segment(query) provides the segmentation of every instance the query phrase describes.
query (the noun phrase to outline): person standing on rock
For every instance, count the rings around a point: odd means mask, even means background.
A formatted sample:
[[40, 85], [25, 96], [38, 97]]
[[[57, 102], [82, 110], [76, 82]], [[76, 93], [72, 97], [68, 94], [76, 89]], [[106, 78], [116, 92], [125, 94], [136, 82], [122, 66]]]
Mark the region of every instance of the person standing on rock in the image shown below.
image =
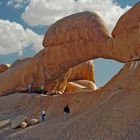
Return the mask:
[[64, 108], [64, 121], [68, 120], [70, 111], [69, 105], [67, 104]]
[[30, 83], [28, 86], [28, 93], [32, 93], [31, 92], [32, 85]]
[[46, 112], [43, 110], [42, 109], [41, 116], [41, 121], [45, 121], [46, 119]]
[[41, 94], [44, 94], [44, 86], [42, 85], [40, 85], [40, 88]]

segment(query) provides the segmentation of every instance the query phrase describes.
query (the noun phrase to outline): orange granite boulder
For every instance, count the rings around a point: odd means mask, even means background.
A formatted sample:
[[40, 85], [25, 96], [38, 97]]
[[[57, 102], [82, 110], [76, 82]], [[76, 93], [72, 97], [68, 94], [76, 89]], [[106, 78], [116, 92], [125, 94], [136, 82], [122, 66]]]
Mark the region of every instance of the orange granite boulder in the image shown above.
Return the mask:
[[0, 64], [0, 73], [1, 73], [7, 70], [10, 66], [9, 64]]

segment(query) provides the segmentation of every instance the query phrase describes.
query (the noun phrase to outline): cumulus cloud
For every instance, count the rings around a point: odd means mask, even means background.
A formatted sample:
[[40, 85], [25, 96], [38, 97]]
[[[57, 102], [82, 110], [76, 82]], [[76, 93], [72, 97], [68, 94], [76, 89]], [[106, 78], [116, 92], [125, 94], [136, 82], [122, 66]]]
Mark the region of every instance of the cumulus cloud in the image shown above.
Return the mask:
[[0, 20], [0, 51], [0, 55], [3, 55], [17, 52], [20, 55], [22, 55], [22, 50], [27, 47], [31, 46], [33, 50], [39, 51], [42, 47], [42, 42], [43, 36], [41, 36], [37, 34], [28, 28], [26, 29], [23, 28], [22, 25], [19, 24], [15, 22], [11, 22], [8, 20]]
[[21, 8], [25, 5], [29, 3], [30, 0], [10, 0], [7, 2], [7, 6], [12, 6], [17, 9]]
[[126, 8], [121, 8], [118, 4], [114, 3], [113, 4], [113, 0], [31, 0], [28, 5], [25, 9], [24, 13], [22, 15], [22, 19], [32, 26], [43, 25], [49, 25], [53, 23], [59, 19], [63, 18], [65, 16], [75, 13], [83, 11], [90, 11], [97, 12], [103, 19], [107, 25], [110, 31], [112, 30], [119, 17], [126, 11], [131, 7], [129, 6], [124, 7]]

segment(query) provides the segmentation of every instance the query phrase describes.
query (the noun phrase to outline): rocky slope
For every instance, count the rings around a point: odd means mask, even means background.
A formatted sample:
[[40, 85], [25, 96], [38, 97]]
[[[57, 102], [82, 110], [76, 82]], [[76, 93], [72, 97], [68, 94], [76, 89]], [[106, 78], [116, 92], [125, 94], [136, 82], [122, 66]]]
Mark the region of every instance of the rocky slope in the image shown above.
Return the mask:
[[[126, 64], [120, 71], [117, 75], [112, 78], [111, 81], [102, 88], [96, 91], [86, 91], [74, 93], [66, 93], [62, 95], [54, 96], [42, 96], [35, 94], [30, 95], [26, 94], [13, 94], [8, 96], [4, 96], [0, 98], [0, 119], [3, 120], [16, 117], [18, 115], [25, 115], [31, 117], [38, 118], [40, 111], [45, 108], [47, 115], [47, 121], [34, 126], [29, 127], [25, 129], [19, 129], [13, 130], [8, 127], [0, 130], [4, 133], [10, 138], [16, 138], [21, 137], [26, 140], [28, 138], [44, 140], [44, 139], [51, 140], [51, 139], [56, 140], [74, 140], [78, 139], [85, 140], [85, 139], [92, 140], [102, 140], [106, 139], [117, 140], [132, 140], [132, 139], [136, 140], [140, 139], [140, 101], [139, 103], [140, 97], [139, 90], [140, 92], [140, 86], [139, 82], [140, 78], [139, 74], [140, 66], [139, 61]], [[63, 120], [63, 107], [68, 103], [71, 109], [70, 118], [67, 122]]]

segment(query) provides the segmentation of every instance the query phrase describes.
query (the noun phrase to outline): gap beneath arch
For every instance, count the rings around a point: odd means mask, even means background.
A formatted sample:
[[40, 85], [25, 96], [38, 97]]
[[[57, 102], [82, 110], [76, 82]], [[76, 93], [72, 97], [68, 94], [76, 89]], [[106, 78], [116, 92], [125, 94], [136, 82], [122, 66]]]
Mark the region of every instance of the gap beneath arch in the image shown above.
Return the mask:
[[98, 88], [103, 86], [109, 81], [110, 81], [113, 76], [115, 76], [124, 65], [124, 63], [121, 63], [117, 61], [113, 60], [99, 58], [94, 60], [93, 59], [94, 65], [94, 72], [95, 76], [96, 84]]

